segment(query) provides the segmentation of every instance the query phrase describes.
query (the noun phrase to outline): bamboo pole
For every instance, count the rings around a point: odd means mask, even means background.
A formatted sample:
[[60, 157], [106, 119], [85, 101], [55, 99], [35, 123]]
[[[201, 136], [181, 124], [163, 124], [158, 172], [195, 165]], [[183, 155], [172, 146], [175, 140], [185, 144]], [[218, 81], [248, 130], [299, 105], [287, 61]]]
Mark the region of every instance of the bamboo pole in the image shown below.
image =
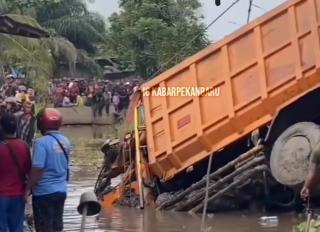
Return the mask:
[[140, 204], [140, 208], [143, 209], [144, 207], [144, 195], [142, 179], [141, 172], [141, 161], [140, 146], [139, 131], [138, 126], [139, 128], [138, 121], [138, 111], [137, 107], [135, 107], [134, 112], [134, 124], [135, 140], [136, 158], [136, 173], [138, 182], [139, 192]]
[[[230, 174], [219, 180], [210, 186], [208, 190], [210, 196], [218, 187], [219, 187], [231, 180], [235, 177], [240, 174], [244, 171], [250, 168], [254, 167], [263, 161], [264, 161], [265, 157], [263, 155], [262, 157], [258, 157], [244, 165]], [[180, 211], [184, 210], [197, 204], [202, 201], [203, 201], [204, 197], [204, 191], [206, 190], [202, 190], [194, 196], [190, 198], [185, 202], [183, 202], [176, 207], [175, 208], [176, 211]]]
[[310, 210], [310, 199], [308, 196], [307, 207], [307, 215], [306, 230], [304, 231], [309, 232], [310, 232], [310, 228], [311, 222], [312, 212]]
[[310, 232], [311, 220], [311, 216], [313, 215], [309, 212], [307, 216], [306, 230], [304, 231], [309, 232]]
[[[240, 163], [256, 155], [261, 152], [262, 152], [263, 148], [263, 146], [262, 145], [258, 145], [230, 162], [213, 173], [209, 175], [209, 179], [212, 179], [218, 177], [225, 172], [236, 165], [238, 163]], [[205, 176], [203, 179], [196, 183], [191, 186], [181, 193], [177, 195], [177, 196], [170, 200], [165, 202], [158, 207], [158, 209], [165, 209], [177, 203], [183, 199], [186, 196], [192, 192], [205, 186], [206, 180]]]
[[[231, 190], [245, 180], [247, 180], [247, 178], [253, 176], [255, 173], [268, 170], [268, 169], [267, 165], [262, 165], [255, 167], [255, 168], [248, 171], [246, 175], [233, 182], [229, 185], [223, 189], [213, 195], [214, 196], [209, 197], [208, 202], [216, 200], [219, 197], [225, 194]], [[203, 202], [201, 203], [189, 210], [189, 213], [195, 213], [197, 212], [205, 206], [205, 203]]]
[[210, 181], [209, 177], [211, 170], [212, 160], [212, 156], [214, 155], [211, 155], [209, 159], [209, 161], [207, 171], [206, 179], [207, 179], [206, 183], [205, 200], [204, 199], [205, 203], [203, 210], [201, 225], [201, 232], [204, 232], [205, 230], [206, 215], [208, 199], [209, 194], [208, 193], [209, 185]]

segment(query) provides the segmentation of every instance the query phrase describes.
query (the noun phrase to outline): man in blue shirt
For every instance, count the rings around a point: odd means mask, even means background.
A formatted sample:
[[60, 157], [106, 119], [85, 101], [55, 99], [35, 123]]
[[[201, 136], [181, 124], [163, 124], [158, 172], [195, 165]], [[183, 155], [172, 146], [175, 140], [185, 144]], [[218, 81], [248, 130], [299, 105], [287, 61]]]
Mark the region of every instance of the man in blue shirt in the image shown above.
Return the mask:
[[56, 232], [63, 231], [63, 215], [64, 205], [67, 194], [67, 185], [69, 177], [69, 161], [71, 149], [71, 145], [69, 141], [59, 130], [62, 124], [62, 116], [56, 109], [47, 108], [47, 109], [40, 111], [37, 117], [37, 126], [43, 136], [37, 140], [35, 144], [32, 165], [32, 169], [30, 179], [28, 186], [32, 192], [33, 196], [32, 200], [35, 225], [37, 232]]

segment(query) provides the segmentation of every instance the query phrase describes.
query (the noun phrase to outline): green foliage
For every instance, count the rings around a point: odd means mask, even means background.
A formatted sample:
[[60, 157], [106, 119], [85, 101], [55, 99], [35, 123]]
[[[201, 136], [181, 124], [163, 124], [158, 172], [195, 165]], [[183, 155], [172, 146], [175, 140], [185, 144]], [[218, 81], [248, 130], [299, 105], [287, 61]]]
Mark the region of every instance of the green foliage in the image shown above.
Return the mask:
[[45, 5], [39, 6], [37, 12], [37, 18], [41, 25], [47, 28], [52, 29], [58, 34], [65, 37], [69, 40], [79, 49], [83, 49], [90, 53], [95, 53], [95, 44], [104, 40], [105, 24], [103, 17], [96, 13], [88, 12], [87, 6], [85, 2], [81, 0], [62, 0], [64, 1], [55, 2]]
[[26, 24], [33, 27], [40, 29], [43, 29], [40, 25], [34, 18], [24, 15], [11, 14], [7, 14], [5, 15], [16, 21], [17, 22], [24, 24]]
[[94, 76], [100, 76], [102, 75], [102, 71], [100, 67], [95, 61], [92, 57], [90, 57], [88, 53], [86, 51], [82, 50], [78, 50], [77, 53], [78, 62], [84, 66], [87, 70], [89, 72]]
[[[28, 80], [32, 85], [41, 95], [45, 95], [47, 91], [48, 80], [54, 76], [56, 66], [63, 61], [68, 64], [72, 76], [75, 70], [75, 64], [77, 61], [81, 63], [94, 74], [98, 75], [102, 74], [100, 68], [90, 56], [87, 52], [94, 52], [96, 43], [105, 39], [100, 32], [104, 33], [105, 23], [101, 16], [87, 10], [86, 2], [81, 0], [0, 0], [0, 14], [5, 14], [16, 21], [38, 28], [45, 27], [45, 29], [57, 35], [48, 39], [44, 39], [40, 40], [22, 37], [0, 34], [0, 75], [4, 76], [4, 66], [17, 67], [25, 73]], [[82, 48], [86, 51], [78, 50]]]
[[85, 50], [90, 53], [94, 53], [96, 50], [95, 44], [104, 41], [105, 23], [103, 17], [96, 13], [90, 12], [87, 8], [87, 3], [83, 0], [0, 0], [0, 14], [6, 14], [27, 15], [33, 17], [41, 26], [52, 32], [52, 34], [57, 34], [66, 38], [74, 44], [76, 48]]
[[20, 14], [26, 14], [26, 12], [30, 12], [30, 9], [35, 9], [39, 7], [40, 6], [44, 6], [49, 5], [53, 3], [58, 3], [64, 0], [0, 0], [1, 4], [0, 5], [6, 5], [6, 8], [8, 12], [12, 12]]
[[26, 78], [32, 83], [35, 89], [41, 93], [47, 92], [47, 85], [48, 79], [52, 77], [55, 65], [53, 57], [49, 48], [43, 41], [34, 39], [24, 38], [2, 34], [0, 34], [0, 48], [2, 52], [0, 54], [1, 66], [8, 66], [15, 67], [20, 69], [26, 74]]
[[104, 49], [101, 52], [119, 59], [123, 64], [125, 69], [135, 69], [142, 77], [149, 78], [158, 71], [163, 71], [171, 67], [180, 62], [187, 57], [194, 54], [208, 45], [208, 41], [204, 31], [204, 25], [198, 21], [201, 17], [197, 16], [197, 11], [201, 5], [198, 0], [146, 0], [142, 1], [136, 0], [120, 0], [122, 11], [118, 14], [114, 14], [109, 18], [110, 24]]

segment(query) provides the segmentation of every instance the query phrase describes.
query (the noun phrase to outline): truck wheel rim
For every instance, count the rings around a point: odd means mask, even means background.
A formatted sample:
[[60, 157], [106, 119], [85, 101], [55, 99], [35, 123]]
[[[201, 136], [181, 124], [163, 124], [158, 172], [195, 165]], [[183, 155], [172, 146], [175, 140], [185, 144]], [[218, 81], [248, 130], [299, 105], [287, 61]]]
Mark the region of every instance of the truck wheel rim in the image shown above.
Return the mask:
[[310, 155], [311, 157], [312, 147], [309, 140], [305, 136], [301, 135], [298, 135], [291, 137], [286, 141], [285, 141], [278, 154], [272, 154], [270, 162], [271, 166], [271, 170], [276, 180], [282, 184], [286, 185], [291, 186], [297, 185], [303, 183], [308, 171]]

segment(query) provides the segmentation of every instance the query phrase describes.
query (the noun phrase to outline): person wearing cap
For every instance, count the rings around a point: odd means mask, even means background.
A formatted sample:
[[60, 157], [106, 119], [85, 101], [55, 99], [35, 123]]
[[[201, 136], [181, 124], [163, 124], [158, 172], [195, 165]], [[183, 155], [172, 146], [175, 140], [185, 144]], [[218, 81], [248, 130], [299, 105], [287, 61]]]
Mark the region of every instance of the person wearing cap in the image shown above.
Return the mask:
[[31, 162], [30, 150], [27, 144], [21, 140], [16, 138], [15, 134], [17, 127], [17, 121], [14, 115], [6, 113], [1, 117], [0, 122], [1, 128], [3, 133], [1, 137], [0, 150], [1, 161], [0, 166], [0, 232], [23, 232], [23, 227], [25, 206], [26, 182], [26, 178], [30, 172]]
[[28, 183], [28, 192], [32, 191], [32, 198], [33, 212], [36, 232], [54, 232], [63, 231], [63, 216], [64, 206], [67, 195], [67, 184], [69, 180], [69, 163], [71, 151], [71, 144], [68, 138], [59, 130], [62, 124], [62, 116], [60, 112], [53, 108], [47, 108], [37, 113], [37, 127], [43, 136], [36, 141], [34, 148], [30, 180]]

